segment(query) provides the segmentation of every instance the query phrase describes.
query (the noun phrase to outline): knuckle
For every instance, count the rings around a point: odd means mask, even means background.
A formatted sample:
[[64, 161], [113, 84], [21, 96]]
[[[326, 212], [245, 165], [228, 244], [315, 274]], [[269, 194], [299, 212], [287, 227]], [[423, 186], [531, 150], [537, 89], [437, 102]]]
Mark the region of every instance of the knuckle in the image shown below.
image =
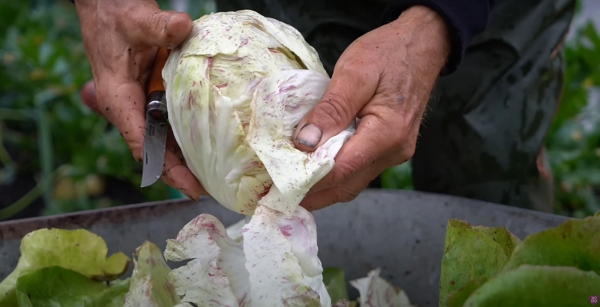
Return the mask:
[[159, 38], [164, 39], [165, 31], [164, 31], [168, 22], [169, 14], [164, 11], [155, 11], [150, 17], [150, 21], [155, 33], [159, 34]]
[[337, 161], [335, 165], [336, 171], [333, 173], [332, 180], [337, 183], [341, 182], [345, 182], [355, 177], [360, 171], [360, 167], [354, 164], [341, 160], [339, 161]]
[[133, 156], [136, 161], [141, 162], [143, 161], [143, 145], [138, 142], [129, 140], [126, 140], [128, 144], [130, 150]]
[[412, 132], [407, 128], [401, 127], [394, 127], [389, 136], [388, 143], [389, 151], [399, 151], [407, 155], [412, 156], [414, 153], [416, 145], [416, 137], [414, 137]]
[[416, 151], [416, 145], [411, 143], [412, 144], [410, 144], [404, 148], [402, 156], [403, 156], [404, 160], [408, 160], [412, 158], [414, 155]]
[[344, 186], [337, 188], [336, 193], [335, 202], [338, 203], [345, 203], [350, 202], [356, 199], [360, 193], [360, 192], [355, 189], [351, 188], [343, 187]]
[[348, 125], [353, 116], [350, 111], [350, 109], [347, 105], [347, 103], [342, 96], [337, 93], [329, 93], [324, 96], [314, 112], [313, 117], [317, 123], [330, 123], [337, 127], [344, 127]]
[[336, 63], [335, 69], [338, 73], [351, 74], [355, 77], [361, 77], [361, 73], [365, 74], [362, 68], [365, 66], [365, 61], [368, 60], [363, 57], [346, 57]]
[[416, 147], [413, 145], [409, 145], [404, 148], [395, 151], [385, 159], [384, 160], [386, 166], [394, 166], [403, 164], [407, 162], [411, 159], [412, 159], [415, 153]]

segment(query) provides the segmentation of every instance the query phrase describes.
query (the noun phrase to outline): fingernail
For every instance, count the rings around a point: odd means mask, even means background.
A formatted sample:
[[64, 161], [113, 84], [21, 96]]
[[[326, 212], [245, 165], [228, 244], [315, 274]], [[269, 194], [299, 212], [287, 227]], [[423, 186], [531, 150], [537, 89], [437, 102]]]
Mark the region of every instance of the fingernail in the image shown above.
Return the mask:
[[199, 197], [193, 197], [187, 194], [184, 194], [190, 199], [188, 200], [194, 201], [198, 201], [199, 199]]
[[296, 140], [297, 142], [311, 148], [315, 148], [320, 141], [322, 136], [322, 131], [316, 126], [312, 124], [305, 124], [297, 135]]
[[187, 193], [187, 189], [179, 188], [178, 190], [190, 200], [193, 201], [197, 201], [199, 197], [193, 197], [191, 194]]

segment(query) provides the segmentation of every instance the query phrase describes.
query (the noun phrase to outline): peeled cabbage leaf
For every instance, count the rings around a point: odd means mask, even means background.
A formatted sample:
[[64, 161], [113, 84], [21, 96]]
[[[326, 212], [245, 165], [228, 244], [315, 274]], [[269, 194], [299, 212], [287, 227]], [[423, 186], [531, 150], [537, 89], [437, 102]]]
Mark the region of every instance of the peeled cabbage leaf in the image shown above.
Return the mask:
[[316, 52], [293, 27], [249, 10], [233, 12], [223, 12], [206, 15], [195, 21], [190, 36], [182, 45], [172, 51], [163, 70], [170, 124], [188, 166], [210, 195], [227, 208], [246, 215], [252, 215], [258, 203], [291, 216], [309, 189], [333, 168], [335, 156], [343, 144], [354, 132], [354, 123], [311, 154], [295, 149], [291, 138], [296, 123], [318, 103], [329, 83], [329, 78], [320, 61]]
[[130, 260], [124, 253], [117, 253], [107, 258], [108, 249], [106, 243], [100, 236], [83, 229], [74, 230], [54, 229], [41, 229], [30, 232], [22, 238], [20, 249], [21, 255], [15, 269], [0, 284], [0, 306], [16, 306], [15, 287], [20, 276], [44, 267], [57, 266], [74, 271], [92, 279], [106, 281], [113, 280], [124, 274], [128, 268]]
[[240, 242], [242, 239], [242, 230], [247, 221], [245, 220], [247, 219], [243, 219], [233, 224], [226, 228], [226, 232], [228, 236], [234, 240]]
[[243, 229], [243, 241], [246, 258], [246, 268], [249, 272], [250, 282], [250, 300], [253, 306], [316, 306], [331, 306], [331, 299], [324, 284], [322, 275], [323, 269], [317, 254], [318, 250], [316, 232], [316, 226], [312, 215], [302, 207], [298, 207], [290, 219], [282, 213], [260, 205], [251, 220]]
[[282, 213], [260, 205], [250, 220], [240, 231], [243, 237], [240, 243], [227, 235], [227, 231], [220, 221], [210, 214], [202, 214], [187, 224], [180, 232], [175, 240], [168, 240], [164, 258], [170, 261], [180, 261], [191, 260], [185, 265], [172, 271], [171, 275], [177, 294], [183, 298], [178, 306], [188, 306], [186, 302], [191, 302], [199, 306], [239, 306], [252, 307], [275, 306], [331, 306], [331, 300], [322, 279], [322, 267], [317, 255], [316, 226], [313, 217], [306, 209], [299, 207], [291, 218]]
[[181, 302], [178, 306], [191, 306], [185, 302], [191, 302], [199, 306], [213, 307], [222, 306], [234, 307], [248, 305], [247, 300], [250, 287], [248, 273], [245, 268], [245, 257], [242, 247], [242, 243], [235, 241], [227, 236], [225, 228], [219, 220], [210, 214], [201, 214], [183, 227], [176, 239], [167, 241], [167, 247], [164, 253], [165, 258], [170, 261], [180, 261], [191, 260], [187, 264], [172, 271], [171, 275], [177, 294], [182, 297]]
[[380, 268], [370, 271], [366, 277], [350, 281], [350, 284], [359, 291], [360, 297], [360, 306], [394, 307], [414, 307], [410, 302], [409, 298], [403, 290], [394, 287], [384, 279], [379, 276], [380, 272]]
[[141, 306], [148, 307], [173, 307], [179, 302], [179, 298], [171, 281], [170, 270], [164, 259], [161, 251], [156, 245], [146, 240], [141, 246], [136, 249], [134, 260], [134, 268], [131, 279], [130, 289], [125, 299], [125, 303], [122, 307], [137, 307]]
[[45, 267], [19, 277], [16, 288], [16, 294], [19, 307], [77, 307], [81, 306], [92, 307], [123, 307], [124, 297], [129, 287], [129, 280], [120, 280], [114, 281], [107, 285], [106, 282], [95, 281], [75, 271], [56, 266]]

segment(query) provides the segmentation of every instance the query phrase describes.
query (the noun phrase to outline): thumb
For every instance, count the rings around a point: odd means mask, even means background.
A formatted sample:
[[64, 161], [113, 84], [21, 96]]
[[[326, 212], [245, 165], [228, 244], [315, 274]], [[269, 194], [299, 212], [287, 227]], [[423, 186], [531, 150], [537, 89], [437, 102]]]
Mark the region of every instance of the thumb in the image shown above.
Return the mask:
[[133, 43], [139, 44], [144, 46], [161, 47], [169, 49], [173, 49], [182, 43], [188, 36], [192, 28], [192, 20], [188, 14], [179, 12], [161, 10], [155, 2], [151, 4], [137, 4], [130, 9], [128, 13], [124, 14], [120, 19], [123, 32], [133, 39]]
[[293, 138], [296, 148], [308, 152], [312, 152], [332, 137], [336, 135], [348, 127], [362, 108], [367, 104], [374, 95], [377, 87], [377, 83], [371, 80], [378, 80], [373, 78], [372, 72], [364, 72], [356, 73], [356, 69], [348, 68], [348, 65], [336, 65], [331, 81], [319, 103], [301, 120], [296, 128]]

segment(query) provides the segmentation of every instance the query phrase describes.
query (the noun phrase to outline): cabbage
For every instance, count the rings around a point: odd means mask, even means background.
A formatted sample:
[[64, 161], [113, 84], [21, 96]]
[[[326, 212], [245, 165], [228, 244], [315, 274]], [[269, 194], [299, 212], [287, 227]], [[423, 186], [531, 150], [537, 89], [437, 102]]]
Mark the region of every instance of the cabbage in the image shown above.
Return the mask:
[[403, 290], [392, 286], [389, 282], [379, 276], [380, 272], [380, 269], [375, 269], [370, 271], [367, 276], [359, 279], [350, 281], [350, 284], [358, 290], [360, 295], [360, 306], [394, 307], [416, 307], [411, 304], [409, 298]]
[[331, 299], [322, 281], [322, 267], [317, 255], [316, 226], [311, 214], [302, 207], [298, 207], [292, 218], [266, 207], [260, 206], [249, 222], [241, 228], [237, 227], [230, 231], [239, 230], [243, 238], [241, 243], [228, 236], [228, 231], [218, 219], [209, 214], [202, 214], [191, 221], [181, 230], [176, 239], [167, 241], [167, 248], [164, 254], [166, 259], [172, 261], [190, 261], [185, 265], [171, 271], [171, 277], [177, 294], [182, 297], [181, 302], [177, 307], [189, 306], [188, 301], [200, 306], [261, 307], [274, 306], [331, 306]]
[[134, 269], [132, 275], [130, 288], [125, 298], [125, 302], [123, 307], [136, 307], [140, 306], [149, 307], [171, 307], [177, 304], [179, 300], [174, 288], [170, 273], [170, 269], [163, 258], [161, 251], [155, 244], [149, 241], [145, 241], [142, 245], [137, 248], [134, 257]]
[[295, 148], [292, 139], [296, 124], [321, 100], [330, 80], [315, 51], [293, 27], [248, 10], [206, 15], [194, 22], [191, 34], [183, 44], [171, 52], [163, 70], [170, 124], [188, 166], [210, 195], [228, 209], [243, 214], [247, 218], [227, 229], [212, 215], [202, 214], [186, 225], [175, 239], [168, 242], [165, 258], [171, 261], [191, 261], [170, 273], [174, 287], [181, 300], [178, 306], [187, 306], [188, 302], [201, 306], [290, 306], [332, 306], [331, 299], [323, 281], [323, 270], [318, 254], [316, 227], [312, 214], [299, 205], [310, 188], [327, 174], [334, 166], [334, 159], [341, 147], [355, 131], [355, 123], [309, 154]]
[[[106, 242], [99, 236], [85, 229], [69, 230], [53, 228], [49, 229], [39, 229], [31, 232], [22, 238], [20, 248], [21, 255], [15, 268], [0, 284], [0, 306], [17, 306], [16, 290], [19, 278], [25, 275], [46, 267], [60, 267], [77, 273], [71, 274], [67, 272], [68, 278], [80, 279], [79, 274], [90, 279], [98, 281], [113, 281], [127, 271], [131, 260], [124, 254], [120, 252], [107, 257], [108, 249]], [[45, 274], [31, 276], [29, 280], [36, 280]], [[85, 293], [86, 284], [80, 289]]]
[[182, 45], [171, 52], [163, 70], [170, 123], [176, 140], [180, 146], [187, 165], [210, 195], [225, 207], [242, 214], [252, 215], [258, 205], [263, 205], [291, 217], [309, 189], [332, 169], [335, 156], [343, 144], [355, 131], [354, 123], [312, 153], [306, 153], [295, 148], [291, 137], [297, 124], [320, 100], [330, 81], [315, 51], [293, 27], [249, 10], [233, 12], [223, 12], [206, 15], [195, 21], [190, 36]]

